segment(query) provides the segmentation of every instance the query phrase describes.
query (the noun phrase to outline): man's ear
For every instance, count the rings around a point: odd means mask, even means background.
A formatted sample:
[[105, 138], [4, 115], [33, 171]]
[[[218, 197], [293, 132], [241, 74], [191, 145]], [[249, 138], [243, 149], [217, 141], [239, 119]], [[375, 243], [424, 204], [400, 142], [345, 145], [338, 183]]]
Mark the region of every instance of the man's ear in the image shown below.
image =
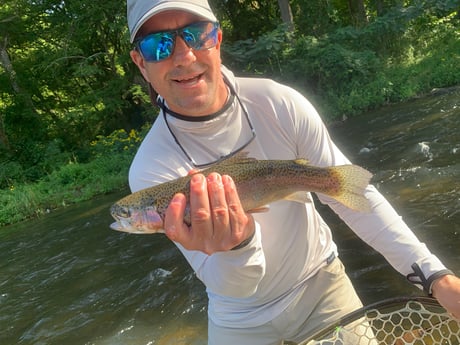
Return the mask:
[[221, 29], [219, 29], [218, 34], [218, 40], [216, 46], [216, 47], [219, 51], [222, 41], [223, 37], [223, 33]]
[[147, 82], [150, 82], [149, 78], [148, 80], [148, 75], [146, 71], [145, 61], [141, 54], [136, 50], [134, 49], [130, 51], [130, 55], [133, 62], [136, 64], [144, 78]]

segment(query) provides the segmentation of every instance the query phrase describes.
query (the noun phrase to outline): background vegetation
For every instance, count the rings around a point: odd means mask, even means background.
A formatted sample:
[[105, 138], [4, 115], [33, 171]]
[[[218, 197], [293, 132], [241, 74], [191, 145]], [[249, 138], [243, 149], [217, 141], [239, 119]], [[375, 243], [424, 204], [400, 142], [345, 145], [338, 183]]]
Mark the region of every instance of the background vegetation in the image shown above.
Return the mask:
[[[144, 82], [129, 58], [130, 47], [126, 25], [125, 1], [117, 0], [107, 2], [84, 0], [3, 0], [0, 6], [0, 225], [11, 223], [54, 208], [126, 186], [128, 165], [147, 127], [154, 119], [157, 111], [149, 103]], [[392, 102], [397, 102], [439, 87], [460, 84], [460, 10], [459, 0], [240, 0], [210, 0], [224, 29], [223, 61], [239, 75], [263, 75], [291, 85], [299, 89], [318, 106], [326, 121], [341, 119]]]

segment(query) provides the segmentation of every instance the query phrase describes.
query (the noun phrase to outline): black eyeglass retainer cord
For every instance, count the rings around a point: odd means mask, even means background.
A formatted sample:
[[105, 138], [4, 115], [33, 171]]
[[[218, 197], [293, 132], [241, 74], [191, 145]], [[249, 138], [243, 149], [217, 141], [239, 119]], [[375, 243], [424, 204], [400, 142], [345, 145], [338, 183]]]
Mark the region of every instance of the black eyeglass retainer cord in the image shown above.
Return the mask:
[[[176, 144], [178, 145], [181, 150], [194, 167], [199, 168], [207, 167], [208, 166], [219, 163], [237, 154], [247, 147], [255, 138], [256, 136], [255, 130], [251, 121], [247, 110], [236, 92], [225, 76], [224, 77], [224, 81], [229, 88], [230, 92], [230, 97], [223, 109], [217, 113], [195, 119], [192, 117], [183, 115], [175, 112], [169, 109], [162, 98], [157, 97], [157, 102], [163, 113], [163, 117], [167, 127]], [[219, 115], [229, 107], [234, 102], [234, 98], [236, 98], [242, 109], [250, 129], [252, 136], [250, 140], [239, 148], [226, 155], [221, 156], [216, 160], [209, 163], [201, 164], [196, 163], [195, 161], [188, 153], [179, 141], [177, 137], [172, 130], [167, 120], [167, 114], [182, 120], [196, 122], [209, 120]]]

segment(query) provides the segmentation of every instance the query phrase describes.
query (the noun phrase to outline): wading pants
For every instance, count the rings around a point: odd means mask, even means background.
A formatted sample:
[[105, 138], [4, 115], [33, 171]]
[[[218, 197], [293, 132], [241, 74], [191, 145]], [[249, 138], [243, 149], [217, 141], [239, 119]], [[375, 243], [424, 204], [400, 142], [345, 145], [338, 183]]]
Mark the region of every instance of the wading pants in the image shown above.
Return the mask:
[[[216, 326], [212, 321], [208, 321], [208, 345], [283, 345], [283, 339], [299, 343], [310, 335], [311, 331], [323, 326], [327, 326], [350, 312], [363, 306], [345, 272], [342, 262], [337, 258], [325, 266], [314, 276], [306, 281], [306, 287], [286, 310], [269, 322], [258, 327], [244, 328], [243, 324], [241, 328], [232, 328]], [[376, 344], [372, 341], [362, 341], [354, 339], [349, 345], [365, 345]], [[348, 345], [349, 341], [342, 342]]]

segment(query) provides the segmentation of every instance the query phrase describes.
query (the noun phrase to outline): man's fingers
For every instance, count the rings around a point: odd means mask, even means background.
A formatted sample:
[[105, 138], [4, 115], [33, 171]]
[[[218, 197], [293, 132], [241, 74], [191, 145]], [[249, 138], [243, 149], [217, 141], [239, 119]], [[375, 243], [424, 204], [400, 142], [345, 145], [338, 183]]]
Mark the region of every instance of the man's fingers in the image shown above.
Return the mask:
[[[212, 233], [212, 222], [210, 214], [210, 209], [208, 192], [207, 187], [206, 178], [201, 174], [196, 174], [191, 177], [190, 183], [190, 201], [191, 223], [192, 228], [200, 227], [200, 232], [208, 232]], [[199, 236], [206, 236], [206, 234], [196, 234]]]
[[247, 228], [248, 222], [252, 222], [252, 219], [249, 219], [244, 210], [241, 204], [240, 200], [235, 184], [233, 180], [230, 176], [225, 175], [221, 177], [225, 187], [227, 207], [228, 207], [229, 221], [231, 228], [233, 229], [232, 234], [232, 239], [238, 244], [242, 241], [248, 237]]
[[[206, 178], [199, 172], [191, 177], [190, 184], [190, 197], [188, 206], [185, 195], [179, 193], [173, 197], [166, 211], [164, 225], [166, 235], [171, 240], [180, 244], [185, 248], [191, 250], [199, 250], [207, 254], [211, 254], [220, 251], [230, 250], [254, 234], [254, 220], [244, 212], [234, 182], [229, 176], [212, 173]], [[190, 213], [190, 226], [184, 223], [184, 217], [187, 206]]]
[[186, 203], [186, 199], [184, 195], [179, 193], [174, 196], [169, 205], [165, 213], [164, 226], [165, 233], [170, 240], [181, 243], [184, 241], [185, 234], [184, 234], [186, 227], [184, 223], [184, 218]]
[[188, 174], [189, 176], [193, 175], [199, 172], [201, 170], [195, 169], [194, 168], [190, 170], [189, 169]]
[[224, 187], [221, 176], [216, 173], [211, 173], [207, 179], [210, 207], [212, 220], [214, 232], [218, 232], [221, 236], [226, 234], [220, 233], [223, 231], [227, 232], [231, 230], [229, 227], [229, 216]]

